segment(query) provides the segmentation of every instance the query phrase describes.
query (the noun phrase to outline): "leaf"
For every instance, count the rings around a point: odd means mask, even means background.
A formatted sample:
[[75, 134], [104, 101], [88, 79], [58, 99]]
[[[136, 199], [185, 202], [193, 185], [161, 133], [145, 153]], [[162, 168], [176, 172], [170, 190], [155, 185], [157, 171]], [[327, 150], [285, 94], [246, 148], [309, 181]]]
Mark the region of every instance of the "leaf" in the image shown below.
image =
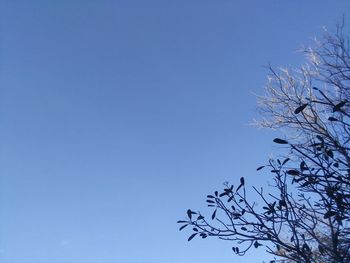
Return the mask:
[[295, 109], [294, 113], [297, 114], [301, 112], [305, 109], [308, 104], [304, 104]]
[[284, 165], [291, 159], [289, 158], [288, 158], [284, 160], [282, 164], [283, 165]]
[[207, 198], [216, 198], [212, 195], [207, 195]]
[[273, 141], [278, 144], [287, 144], [289, 143], [285, 140], [279, 138], [275, 138]]
[[305, 162], [306, 161], [302, 161], [300, 164], [300, 170], [303, 171], [308, 169]]
[[340, 111], [343, 106], [349, 101], [346, 100], [344, 100], [334, 106], [333, 108], [333, 112]]
[[316, 136], [323, 144], [324, 140], [320, 135], [316, 135]]
[[324, 214], [324, 219], [327, 219], [333, 216], [337, 215], [337, 212], [333, 211], [329, 211]]
[[297, 170], [288, 170], [286, 173], [290, 175], [296, 176], [300, 174], [301, 173]]
[[301, 185], [299, 186], [302, 187], [302, 188], [310, 185], [311, 184], [313, 183], [309, 181], [306, 181], [308, 182], [305, 182]]
[[207, 234], [205, 233], [201, 233], [200, 235], [203, 239], [207, 237]]
[[224, 192], [220, 194], [219, 197], [222, 197], [229, 194], [228, 192]]
[[216, 211], [217, 211], [216, 209], [213, 213], [211, 218], [213, 219], [211, 220], [214, 220], [216, 216]]
[[179, 220], [181, 221], [177, 221], [177, 223], [187, 223], [189, 221]]
[[246, 231], [247, 231], [247, 228], [245, 227], [241, 227], [241, 230]]
[[201, 220], [204, 219], [204, 216], [200, 215], [197, 217], [197, 220]]
[[311, 251], [310, 247], [305, 243], [304, 242], [302, 249], [308, 251], [308, 252]]
[[337, 121], [339, 120], [333, 117], [329, 117], [328, 120], [331, 121]]
[[188, 241], [190, 241], [199, 233], [195, 233], [191, 235], [188, 239]]
[[187, 210], [187, 214], [190, 220], [192, 218], [192, 214], [198, 214], [196, 212], [192, 211], [189, 209]]
[[215, 203], [215, 201], [211, 200], [206, 200], [207, 203]]
[[262, 246], [262, 244], [261, 244], [257, 241], [254, 242], [254, 247], [257, 248], [260, 246]]
[[189, 225], [187, 224], [184, 225], [179, 228], [179, 232], [180, 231]]
[[287, 204], [285, 200], [279, 200], [279, 206], [281, 207], [285, 206], [286, 208]]
[[190, 220], [192, 217], [192, 212], [189, 208], [187, 211], [187, 214]]
[[261, 166], [256, 169], [258, 171], [264, 168], [266, 166]]
[[245, 183], [244, 177], [241, 177], [240, 180], [241, 185], [244, 185]]
[[233, 219], [237, 219], [241, 217], [241, 214], [239, 213], [232, 213]]
[[329, 157], [333, 159], [334, 158], [333, 151], [332, 150], [328, 150], [326, 153]]

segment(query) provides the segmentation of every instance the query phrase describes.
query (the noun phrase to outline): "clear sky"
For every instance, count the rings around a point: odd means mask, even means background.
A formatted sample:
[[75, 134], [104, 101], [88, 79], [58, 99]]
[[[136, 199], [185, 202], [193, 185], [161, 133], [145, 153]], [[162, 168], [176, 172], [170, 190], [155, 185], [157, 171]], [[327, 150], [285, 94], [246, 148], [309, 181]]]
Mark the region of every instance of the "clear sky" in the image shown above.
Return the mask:
[[303, 60], [296, 50], [316, 35], [320, 35], [322, 25], [332, 29], [345, 13], [348, 33], [350, 24], [349, 16], [350, 4], [348, 0], [329, 1], [231, 0], [41, 0], [3, 0], [0, 4], [0, 131], [1, 138], [0, 187], [0, 263], [163, 263], [262, 262], [263, 250], [255, 250], [243, 258], [233, 255], [230, 242], [196, 239], [187, 243], [188, 233], [179, 232], [176, 221], [183, 218], [188, 208], [205, 210], [205, 195], [221, 187], [224, 181], [236, 182], [244, 175], [248, 184], [258, 185], [267, 181], [269, 175], [255, 172], [256, 167], [264, 163], [275, 149], [272, 142], [274, 133], [258, 130], [248, 125], [256, 115], [254, 92], [261, 94], [267, 72], [263, 65], [299, 65]]

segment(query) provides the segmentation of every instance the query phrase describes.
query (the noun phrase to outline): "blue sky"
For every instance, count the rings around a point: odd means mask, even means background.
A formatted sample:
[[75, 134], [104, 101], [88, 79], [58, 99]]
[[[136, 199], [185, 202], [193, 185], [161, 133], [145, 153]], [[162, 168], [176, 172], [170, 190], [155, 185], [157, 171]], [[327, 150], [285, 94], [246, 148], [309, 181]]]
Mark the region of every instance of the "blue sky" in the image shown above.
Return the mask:
[[[309, 43], [312, 37], [321, 34], [321, 26], [332, 28], [350, 9], [350, 1], [243, 1], [225, 0], [209, 1], [111, 0], [29, 1], [5, 0], [0, 3], [0, 121], [1, 125], [0, 198], [0, 261], [4, 263], [112, 263], [116, 262], [149, 263], [230, 262], [262, 262], [263, 250], [254, 251], [243, 258], [233, 255], [230, 242], [194, 239], [191, 243], [186, 242], [188, 233], [179, 232], [175, 222], [185, 216], [185, 211], [190, 208], [205, 210], [205, 195], [221, 187], [224, 181], [236, 182], [244, 174], [248, 183], [258, 185], [267, 182], [269, 175], [255, 172], [256, 167], [264, 163], [271, 152], [276, 151], [272, 143], [275, 133], [258, 130], [248, 125], [256, 115], [254, 93], [261, 93], [268, 72], [262, 67], [269, 63], [276, 66], [300, 65], [304, 58], [295, 51], [304, 43]], [[350, 24], [348, 15], [345, 24]]]

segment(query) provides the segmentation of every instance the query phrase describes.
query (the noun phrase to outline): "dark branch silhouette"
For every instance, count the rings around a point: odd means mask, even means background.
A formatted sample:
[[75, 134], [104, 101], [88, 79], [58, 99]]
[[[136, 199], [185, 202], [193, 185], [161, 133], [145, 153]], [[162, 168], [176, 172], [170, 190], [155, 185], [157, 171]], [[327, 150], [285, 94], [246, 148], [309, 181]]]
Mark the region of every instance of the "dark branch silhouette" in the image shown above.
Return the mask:
[[275, 256], [274, 262], [332, 262], [343, 263], [350, 262], [350, 102], [350, 56], [348, 40], [343, 34], [343, 25], [339, 25], [335, 34], [326, 33], [321, 41], [315, 40], [314, 48], [305, 48], [304, 52], [308, 59], [305, 65], [296, 70], [284, 69], [276, 70], [269, 66], [270, 73], [265, 95], [259, 97], [259, 109], [264, 118], [257, 122], [258, 126], [278, 129], [285, 133], [285, 139], [277, 138], [273, 141], [289, 150], [285, 158], [268, 161], [267, 165], [259, 167], [257, 171], [269, 169], [273, 179], [272, 190], [254, 187], [250, 188], [257, 198], [253, 200], [251, 191], [247, 196], [248, 188], [243, 176], [236, 187], [227, 183], [222, 191], [215, 191], [212, 195], [208, 195], [206, 202], [212, 210], [209, 216], [189, 209], [185, 220], [178, 221], [181, 230], [187, 226], [193, 228], [188, 241], [198, 236], [202, 238], [215, 237], [224, 240], [233, 241], [233, 251], [241, 256], [251, 249], [263, 247], [271, 254]]

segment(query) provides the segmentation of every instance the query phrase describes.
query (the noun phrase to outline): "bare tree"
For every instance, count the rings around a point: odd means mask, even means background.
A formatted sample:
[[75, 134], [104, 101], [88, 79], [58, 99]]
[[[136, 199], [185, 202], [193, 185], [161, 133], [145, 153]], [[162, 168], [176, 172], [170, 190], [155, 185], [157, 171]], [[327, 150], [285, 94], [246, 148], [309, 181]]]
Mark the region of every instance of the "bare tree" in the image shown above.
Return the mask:
[[270, 160], [266, 166], [261, 166], [257, 170], [269, 168], [273, 176], [273, 191], [266, 192], [261, 188], [253, 187], [253, 191], [258, 197], [259, 202], [254, 201], [248, 196], [245, 178], [241, 178], [238, 187], [226, 184], [224, 189], [207, 196], [207, 203], [213, 210], [209, 218], [202, 213], [189, 209], [185, 220], [178, 221], [181, 230], [187, 226], [191, 226], [193, 232], [187, 240], [191, 241], [196, 235], [203, 238], [212, 237], [234, 241], [233, 251], [239, 255], [243, 255], [251, 248], [265, 247], [266, 251], [275, 256], [274, 262], [334, 262], [341, 263], [350, 262], [350, 147], [350, 56], [348, 40], [343, 34], [343, 25], [338, 25], [336, 33], [331, 34], [326, 31], [322, 40], [315, 40], [315, 47], [303, 49], [307, 59], [306, 64], [298, 69], [281, 69], [275, 70], [271, 66], [265, 95], [259, 97], [259, 110], [264, 118], [256, 123], [260, 126], [282, 130], [286, 139], [275, 138], [274, 142], [289, 149], [287, 156], [282, 159]]

